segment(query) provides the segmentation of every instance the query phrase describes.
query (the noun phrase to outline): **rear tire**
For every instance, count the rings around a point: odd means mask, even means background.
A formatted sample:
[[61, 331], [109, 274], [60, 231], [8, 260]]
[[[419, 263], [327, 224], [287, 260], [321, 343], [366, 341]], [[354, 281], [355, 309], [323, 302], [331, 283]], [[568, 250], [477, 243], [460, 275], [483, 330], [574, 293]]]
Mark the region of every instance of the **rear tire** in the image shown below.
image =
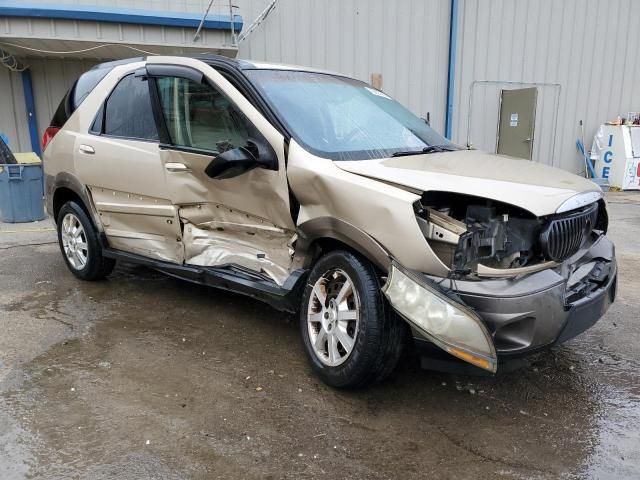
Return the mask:
[[78, 278], [90, 281], [103, 279], [113, 271], [116, 263], [114, 259], [103, 257], [102, 249], [93, 224], [84, 210], [75, 202], [71, 201], [64, 204], [58, 213], [57, 224], [58, 242], [65, 262], [70, 271]]
[[300, 317], [300, 323], [304, 346], [313, 369], [328, 385], [339, 388], [359, 388], [384, 379], [393, 372], [402, 352], [406, 336], [406, 325], [387, 304], [380, 290], [379, 276], [370, 262], [348, 251], [335, 250], [320, 258], [311, 271], [304, 294]]

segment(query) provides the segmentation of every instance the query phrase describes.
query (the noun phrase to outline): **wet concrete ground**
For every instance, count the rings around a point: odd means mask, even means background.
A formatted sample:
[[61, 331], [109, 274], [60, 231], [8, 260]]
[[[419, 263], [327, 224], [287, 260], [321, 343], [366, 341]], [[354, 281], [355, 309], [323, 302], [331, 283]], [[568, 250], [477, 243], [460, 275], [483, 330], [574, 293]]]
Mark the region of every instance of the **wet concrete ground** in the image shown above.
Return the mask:
[[66, 270], [48, 222], [19, 226], [0, 224], [0, 479], [43, 478], [117, 479], [248, 478], [508, 478], [640, 478], [640, 328], [640, 195], [610, 195], [611, 237], [616, 241], [620, 272], [618, 299], [603, 319], [583, 336], [534, 359], [528, 367], [492, 378], [458, 376], [419, 370], [416, 359], [405, 358], [392, 380], [361, 392], [334, 391], [319, 382], [308, 367], [294, 322], [265, 305], [240, 296], [192, 285], [142, 268], [122, 265], [107, 282], [81, 283]]

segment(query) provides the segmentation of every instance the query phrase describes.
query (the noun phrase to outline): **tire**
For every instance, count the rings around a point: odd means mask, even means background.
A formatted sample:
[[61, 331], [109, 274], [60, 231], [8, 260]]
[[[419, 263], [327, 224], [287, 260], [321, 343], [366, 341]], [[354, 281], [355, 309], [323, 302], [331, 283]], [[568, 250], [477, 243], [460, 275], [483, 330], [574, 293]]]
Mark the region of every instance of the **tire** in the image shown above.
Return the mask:
[[66, 264], [71, 272], [80, 279], [90, 281], [103, 279], [112, 272], [115, 266], [115, 260], [103, 256], [101, 246], [97, 236], [95, 227], [82, 207], [75, 202], [71, 201], [64, 204], [58, 213], [57, 222], [57, 229], [59, 246]]
[[313, 369], [326, 384], [338, 388], [360, 388], [384, 379], [393, 372], [401, 355], [406, 339], [406, 325], [387, 304], [380, 289], [379, 276], [370, 262], [348, 251], [337, 250], [329, 253], [319, 259], [311, 271], [305, 288], [300, 317], [300, 324], [304, 347]]

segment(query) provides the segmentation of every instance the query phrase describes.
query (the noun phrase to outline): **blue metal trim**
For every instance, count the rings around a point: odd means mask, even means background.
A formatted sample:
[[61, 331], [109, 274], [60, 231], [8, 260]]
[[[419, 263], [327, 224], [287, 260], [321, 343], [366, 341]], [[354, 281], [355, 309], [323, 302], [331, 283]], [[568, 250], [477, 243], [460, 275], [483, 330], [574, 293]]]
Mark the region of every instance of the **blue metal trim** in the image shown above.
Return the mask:
[[34, 152], [39, 156], [41, 155], [41, 149], [38, 131], [35, 104], [31, 75], [30, 69], [26, 69], [21, 72], [23, 87], [27, 119], [32, 150]]
[[[10, 1], [3, 1], [0, 5], [0, 16], [73, 20], [164, 26], [176, 27], [197, 28], [203, 16], [197, 14], [178, 12], [170, 12], [121, 8], [113, 8], [90, 5], [66, 5], [44, 4], [37, 3], [33, 4]], [[231, 30], [231, 17], [227, 15], [209, 15], [203, 25], [203, 29]], [[234, 31], [241, 32], [243, 25], [243, 18], [239, 15], [234, 15], [233, 21]]]
[[446, 108], [445, 131], [445, 137], [451, 140], [452, 132], [453, 113], [454, 107], [455, 81], [456, 52], [457, 46], [458, 12], [459, 0], [451, 0], [450, 31], [448, 75]]

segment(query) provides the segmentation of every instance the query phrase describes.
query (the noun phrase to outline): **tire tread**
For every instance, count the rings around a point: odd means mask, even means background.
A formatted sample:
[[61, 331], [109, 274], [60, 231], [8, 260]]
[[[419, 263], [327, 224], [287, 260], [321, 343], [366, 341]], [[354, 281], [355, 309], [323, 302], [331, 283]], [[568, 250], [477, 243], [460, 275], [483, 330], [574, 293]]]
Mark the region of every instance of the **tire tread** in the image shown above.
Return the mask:
[[[72, 273], [77, 277], [83, 280], [91, 281], [103, 279], [113, 271], [116, 263], [115, 259], [105, 257], [102, 253], [102, 247], [100, 243], [93, 223], [87, 214], [84, 208], [75, 201], [69, 201], [62, 206], [58, 214], [57, 222], [57, 230], [59, 246], [65, 262]], [[63, 250], [61, 234], [61, 223], [66, 213], [73, 213], [80, 221], [85, 231], [89, 253], [87, 265], [81, 270], [76, 270], [70, 266]]]
[[[310, 274], [300, 314], [300, 322], [305, 349], [314, 370], [329, 385], [339, 388], [362, 388], [385, 379], [393, 372], [401, 355], [405, 343], [406, 333], [406, 325], [397, 316], [387, 303], [380, 289], [379, 274], [370, 262], [357, 254], [344, 250], [334, 250], [319, 259]], [[365, 328], [365, 345], [356, 352], [357, 344], [349, 359], [343, 364], [337, 367], [327, 367], [317, 359], [308, 339], [306, 314], [312, 286], [319, 276], [331, 268], [344, 268], [350, 276], [357, 276], [351, 280], [360, 285], [359, 292], [361, 315], [360, 329]], [[364, 334], [361, 329], [359, 335]]]

